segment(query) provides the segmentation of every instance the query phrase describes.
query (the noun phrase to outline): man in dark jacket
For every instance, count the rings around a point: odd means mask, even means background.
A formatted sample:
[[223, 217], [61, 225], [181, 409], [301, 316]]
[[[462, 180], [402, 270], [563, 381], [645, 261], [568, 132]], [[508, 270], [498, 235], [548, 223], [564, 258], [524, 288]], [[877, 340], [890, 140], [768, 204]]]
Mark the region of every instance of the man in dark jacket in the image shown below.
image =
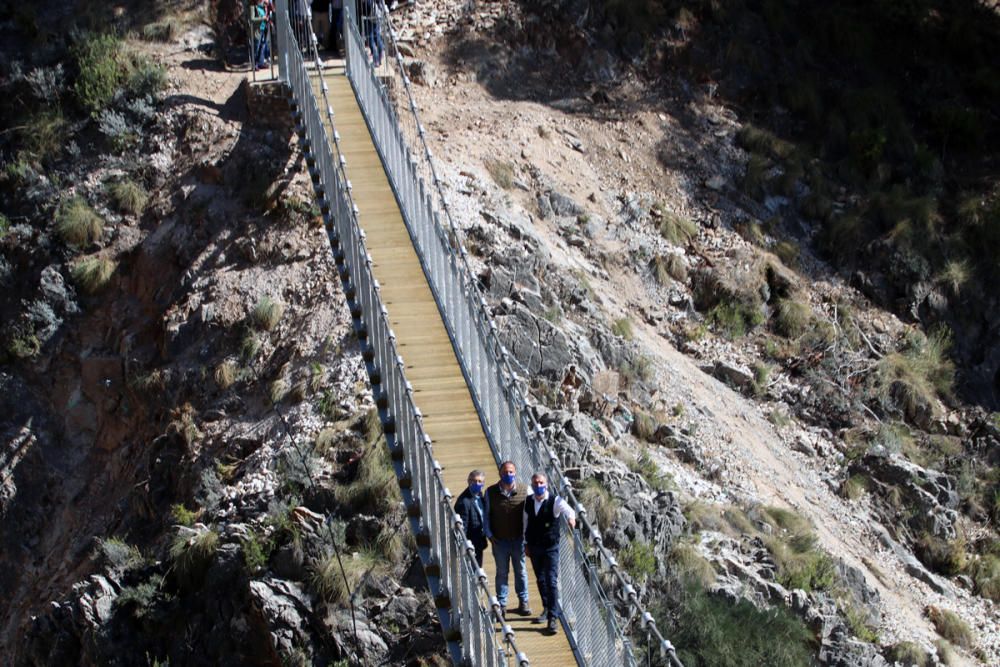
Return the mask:
[[518, 485], [516, 479], [516, 465], [510, 461], [506, 461], [500, 465], [500, 481], [487, 489], [488, 522], [487, 535], [491, 542], [496, 567], [495, 580], [497, 599], [505, 615], [508, 595], [508, 574], [512, 563], [514, 571], [514, 587], [519, 600], [518, 615], [531, 615], [528, 597], [528, 587], [523, 538], [523, 507], [526, 494], [522, 485]]
[[523, 512], [525, 551], [531, 560], [544, 610], [537, 622], [547, 621], [547, 632], [553, 633], [557, 632], [557, 621], [561, 612], [558, 599], [558, 575], [561, 517], [565, 517], [571, 529], [575, 527], [576, 513], [562, 497], [549, 490], [546, 475], [539, 472], [531, 476], [532, 495], [525, 500]]
[[474, 545], [478, 566], [483, 567], [483, 553], [487, 544], [486, 527], [488, 512], [487, 502], [483, 492], [485, 476], [481, 470], [474, 470], [469, 473], [467, 489], [457, 498], [455, 505], [455, 511], [461, 518], [464, 524], [466, 537]]

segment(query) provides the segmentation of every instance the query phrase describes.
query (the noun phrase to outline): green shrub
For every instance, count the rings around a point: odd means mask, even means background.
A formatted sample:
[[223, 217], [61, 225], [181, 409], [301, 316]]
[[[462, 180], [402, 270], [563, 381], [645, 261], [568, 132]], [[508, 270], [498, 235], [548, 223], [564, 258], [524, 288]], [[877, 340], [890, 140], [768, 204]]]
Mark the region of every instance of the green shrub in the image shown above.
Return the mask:
[[644, 355], [637, 355], [630, 361], [624, 362], [619, 368], [619, 375], [625, 382], [625, 384], [630, 385], [640, 382], [647, 382], [652, 376], [653, 369], [651, 359]]
[[833, 561], [828, 555], [817, 548], [816, 539], [808, 520], [795, 512], [781, 507], [765, 506], [760, 509], [762, 517], [778, 529], [763, 538], [765, 544], [772, 555], [778, 570], [777, 577], [779, 582], [788, 589], [819, 590], [829, 590], [836, 581], [836, 571]]
[[737, 339], [744, 336], [755, 327], [761, 324], [764, 320], [764, 315], [759, 305], [734, 298], [725, 298], [710, 310], [707, 318], [722, 334], [731, 339]]
[[515, 176], [515, 166], [510, 162], [491, 159], [487, 159], [484, 163], [487, 171], [497, 185], [506, 190], [510, 190], [514, 186]]
[[61, 153], [69, 134], [69, 124], [66, 120], [60, 108], [56, 107], [41, 110], [31, 115], [25, 122], [20, 134], [23, 140], [26, 151], [40, 161], [44, 162], [56, 157]]
[[357, 472], [352, 482], [335, 487], [335, 495], [339, 503], [354, 512], [363, 512], [378, 515], [386, 514], [400, 503], [400, 494], [394, 471], [391, 464], [387, 447], [376, 443], [369, 445], [357, 465]]
[[934, 412], [937, 396], [950, 394], [954, 383], [955, 368], [953, 362], [945, 356], [952, 340], [948, 331], [939, 329], [928, 336], [918, 333], [912, 334], [903, 349], [885, 356], [879, 363], [875, 379], [875, 395], [883, 405], [894, 407], [909, 419], [921, 412]]
[[931, 658], [924, 649], [914, 642], [901, 641], [888, 648], [886, 657], [891, 661], [898, 663], [904, 667], [928, 667], [932, 664]]
[[759, 247], [763, 247], [767, 241], [761, 224], [757, 221], [746, 221], [735, 223], [734, 229], [744, 240], [753, 245]]
[[584, 480], [576, 492], [576, 496], [580, 503], [585, 507], [592, 518], [602, 530], [607, 529], [614, 521], [618, 508], [618, 503], [607, 489], [595, 478], [590, 477]]
[[104, 560], [112, 569], [124, 572], [141, 567], [145, 561], [144, 557], [137, 547], [130, 545], [118, 538], [108, 538], [100, 541], [100, 552]]
[[641, 440], [648, 442], [652, 440], [658, 425], [655, 419], [647, 413], [637, 410], [633, 413], [633, 419], [631, 427], [632, 434]]
[[687, 264], [681, 255], [673, 253], [655, 256], [651, 261], [651, 268], [655, 278], [660, 285], [667, 285], [671, 283], [671, 279], [681, 282], [687, 281]]
[[332, 549], [327, 555], [320, 559], [313, 565], [310, 580], [313, 588], [320, 597], [331, 603], [346, 601], [367, 573], [380, 569], [384, 569], [384, 565], [374, 552], [365, 550], [351, 554], [343, 553], [339, 559]]
[[768, 382], [773, 369], [771, 365], [760, 363], [755, 363], [753, 367], [754, 376], [752, 384], [753, 394], [758, 397], [765, 395], [768, 387]]
[[81, 290], [89, 294], [94, 294], [106, 287], [114, 273], [117, 266], [115, 262], [109, 259], [101, 257], [88, 257], [80, 260], [71, 268], [71, 275], [74, 281]]
[[970, 649], [975, 645], [975, 637], [970, 627], [956, 614], [949, 610], [930, 605], [927, 609], [927, 616], [934, 626], [939, 635], [950, 642], [963, 648]]
[[781, 241], [776, 244], [772, 250], [777, 257], [787, 266], [794, 267], [798, 262], [799, 255], [800, 251], [797, 245], [787, 241]]
[[274, 545], [272, 540], [263, 538], [253, 531], [250, 531], [245, 539], [241, 541], [242, 552], [244, 559], [244, 563], [249, 573], [256, 573], [266, 568]]
[[169, 42], [173, 40], [175, 36], [175, 31], [176, 21], [169, 19], [152, 22], [144, 26], [141, 33], [143, 38], [148, 41]]
[[171, 506], [171, 517], [175, 524], [188, 527], [193, 526], [200, 516], [201, 512], [197, 510], [188, 510], [184, 504], [175, 504]]
[[75, 197], [61, 206], [56, 217], [56, 229], [58, 234], [66, 243], [76, 246], [90, 245], [100, 239], [103, 231], [104, 221], [90, 206], [85, 200], [79, 197]]
[[123, 587], [119, 595], [114, 600], [113, 604], [115, 608], [127, 609], [132, 606], [132, 616], [137, 619], [143, 619], [150, 613], [158, 600], [164, 596], [162, 592], [164, 581], [162, 575], [152, 574], [149, 579], [134, 585]]
[[868, 488], [868, 478], [863, 475], [858, 474], [850, 477], [842, 483], [841, 491], [844, 497], [850, 500], [858, 500]]
[[975, 584], [975, 589], [978, 594], [995, 602], [1000, 602], [1000, 557], [993, 554], [984, 554], [975, 560], [968, 569]]
[[129, 59], [124, 84], [126, 90], [129, 96], [134, 98], [155, 97], [165, 88], [167, 81], [166, 68], [144, 56], [136, 54], [132, 54]]
[[141, 185], [129, 179], [124, 179], [114, 182], [109, 188], [109, 194], [115, 207], [119, 212], [137, 215], [142, 213], [148, 201], [149, 195]]
[[808, 304], [791, 298], [786, 298], [779, 302], [775, 312], [773, 321], [776, 332], [787, 338], [798, 338], [808, 329], [812, 319], [812, 312]]
[[169, 550], [169, 556], [175, 572], [180, 580], [186, 582], [193, 582], [200, 579], [211, 563], [218, 547], [219, 535], [215, 530], [201, 525], [197, 525], [193, 527], [179, 526]]
[[615, 320], [612, 324], [611, 330], [614, 335], [627, 340], [631, 340], [633, 337], [633, 327], [631, 319], [627, 317], [623, 317]]
[[248, 330], [244, 334], [240, 341], [240, 355], [244, 361], [251, 362], [258, 354], [262, 346], [262, 341], [260, 335], [256, 332], [252, 330]]
[[278, 378], [269, 385], [268, 394], [270, 400], [272, 404], [279, 404], [285, 399], [289, 392], [289, 382], [283, 378]]
[[934, 642], [937, 652], [939, 661], [947, 667], [956, 667], [965, 663], [959, 657], [951, 643], [944, 639], [940, 639]]
[[256, 327], [264, 331], [271, 331], [279, 322], [284, 312], [284, 305], [280, 302], [273, 299], [269, 296], [265, 294], [257, 303], [254, 307], [251, 314], [251, 318]]
[[661, 217], [661, 221], [659, 227], [659, 231], [662, 237], [673, 245], [681, 245], [686, 243], [698, 234], [698, 226], [689, 219], [681, 215], [667, 211], [661, 207], [659, 209]]
[[633, 460], [628, 462], [629, 468], [634, 472], [640, 475], [648, 483], [652, 490], [659, 492], [667, 491], [675, 488], [672, 477], [668, 474], [663, 473], [659, 466], [650, 456], [645, 447], [638, 456]]
[[108, 107], [117, 91], [125, 81], [126, 73], [122, 56], [122, 44], [119, 39], [111, 35], [92, 36], [82, 38], [75, 47], [73, 52], [79, 71], [74, 90], [78, 102], [82, 109], [95, 116], [102, 110]]
[[681, 541], [676, 544], [671, 552], [670, 560], [671, 564], [671, 570], [683, 581], [695, 582], [702, 587], [708, 587], [715, 581], [716, 573], [710, 562], [702, 555], [695, 545], [685, 541]]
[[677, 648], [678, 656], [686, 667], [799, 667], [812, 663], [812, 634], [805, 624], [781, 606], [762, 611], [743, 598], [735, 604], [711, 595], [697, 586], [690, 586], [668, 635]]
[[776, 159], [788, 159], [792, 154], [795, 148], [792, 144], [779, 138], [769, 131], [747, 123], [738, 132], [736, 136], [737, 142], [743, 149], [751, 153], [768, 155]]
[[621, 565], [634, 581], [642, 582], [656, 574], [657, 568], [657, 561], [654, 547], [646, 542], [632, 541], [618, 553]]
[[937, 282], [947, 288], [952, 294], [957, 296], [961, 294], [966, 284], [969, 282], [973, 275], [972, 267], [968, 260], [962, 259], [947, 262], [937, 278]]
[[239, 373], [239, 366], [235, 361], [228, 359], [219, 363], [216, 367], [213, 376], [218, 387], [223, 390], [228, 389], [237, 381]]
[[845, 620], [853, 635], [866, 642], [873, 643], [878, 643], [878, 634], [876, 630], [868, 624], [863, 612], [861, 612], [849, 602], [845, 604], [842, 600], [841, 603], [841, 609], [844, 615]]

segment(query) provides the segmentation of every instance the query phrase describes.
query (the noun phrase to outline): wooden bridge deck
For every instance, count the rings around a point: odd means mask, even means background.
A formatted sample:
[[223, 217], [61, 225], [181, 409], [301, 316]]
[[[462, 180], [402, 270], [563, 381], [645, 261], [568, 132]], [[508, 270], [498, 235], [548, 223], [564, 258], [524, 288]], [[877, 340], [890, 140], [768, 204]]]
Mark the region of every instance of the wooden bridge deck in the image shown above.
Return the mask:
[[[327, 69], [324, 73], [346, 162], [347, 171], [376, 275], [406, 369], [407, 379], [413, 384], [415, 402], [423, 413], [426, 432], [432, 438], [435, 456], [442, 466], [447, 487], [457, 496], [466, 486], [468, 471], [477, 468], [486, 471], [487, 485], [498, 479], [496, 464], [448, 335], [349, 81], [342, 66]], [[554, 637], [543, 634], [543, 624], [533, 624], [530, 618], [508, 614], [508, 621], [515, 630], [515, 641], [534, 666], [557, 667], [577, 665], [562, 629]], [[534, 615], [540, 614], [542, 606], [528, 560], [529, 596]], [[484, 567], [492, 583], [495, 567], [488, 550], [484, 558]], [[314, 80], [314, 90], [321, 109], [325, 108], [317, 76]], [[517, 605], [512, 574], [508, 604]], [[526, 481], [530, 471], [519, 471], [521, 480]]]

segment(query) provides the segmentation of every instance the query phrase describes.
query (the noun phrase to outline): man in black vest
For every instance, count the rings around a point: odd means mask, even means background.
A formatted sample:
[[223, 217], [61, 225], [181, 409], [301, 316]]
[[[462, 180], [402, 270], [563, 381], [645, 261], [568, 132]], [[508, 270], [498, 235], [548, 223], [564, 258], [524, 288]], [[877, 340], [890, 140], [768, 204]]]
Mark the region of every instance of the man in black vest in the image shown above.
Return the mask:
[[547, 621], [547, 631], [554, 634], [557, 630], [557, 620], [561, 613], [558, 600], [558, 569], [559, 561], [560, 517], [565, 516], [570, 528], [575, 528], [576, 513], [563, 498], [548, 490], [546, 474], [534, 473], [531, 482], [533, 494], [525, 500], [523, 517], [526, 554], [530, 557], [535, 574], [540, 595], [545, 609], [537, 622]]

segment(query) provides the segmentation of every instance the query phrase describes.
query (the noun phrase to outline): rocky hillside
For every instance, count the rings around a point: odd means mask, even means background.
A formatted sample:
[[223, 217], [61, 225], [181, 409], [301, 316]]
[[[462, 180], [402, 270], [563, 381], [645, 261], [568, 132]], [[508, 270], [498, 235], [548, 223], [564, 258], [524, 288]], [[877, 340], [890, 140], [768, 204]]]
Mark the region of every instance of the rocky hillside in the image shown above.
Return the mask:
[[[599, 506], [637, 580], [645, 581], [690, 664], [799, 664], [807, 653], [823, 664], [960, 664], [998, 660], [998, 419], [989, 379], [996, 370], [980, 353], [995, 343], [989, 259], [962, 258], [959, 240], [948, 241], [955, 261], [971, 263], [959, 291], [932, 316], [919, 304], [944, 283], [900, 293], [915, 278], [892, 268], [899, 255], [940, 267], [897, 231], [840, 260], [827, 241], [847, 215], [887, 215], [894, 175], [863, 193], [843, 157], [810, 144], [807, 120], [776, 98], [749, 102], [733, 93], [767, 77], [769, 61], [754, 66], [755, 78], [716, 62], [710, 79], [700, 67], [724, 40], [757, 39], [774, 20], [801, 31], [810, 14], [750, 3], [730, 13], [714, 4], [567, 2], [496, 2], [467, 7], [425, 2], [396, 21], [434, 152], [449, 166], [449, 196], [481, 270], [481, 281], [566, 465], [578, 472], [586, 495]], [[936, 151], [943, 190], [934, 201], [934, 225], [955, 225], [954, 234], [974, 233], [952, 218], [947, 192], [970, 171], [993, 175], [988, 151], [944, 154], [911, 96], [899, 98], [920, 150]], [[786, 629], [804, 654], [749, 653], [746, 662], [727, 663], [713, 643], [737, 646], [753, 641], [731, 627], [766, 609], [786, 609], [806, 626], [803, 640], [792, 621]], [[640, 516], [665, 517], [680, 504], [685, 525], [668, 520], [648, 531], [619, 527], [622, 509], [639, 508]], [[561, 405], [560, 383], [571, 362], [588, 378], [579, 404]], [[979, 10], [956, 8], [938, 20], [978, 36], [993, 30], [993, 14], [975, 28], [963, 22]], [[732, 634], [708, 637], [696, 619], [710, 613]], [[964, 63], [943, 50], [930, 52], [942, 68]], [[917, 225], [915, 201], [891, 212]], [[985, 213], [977, 230], [993, 235], [998, 225]], [[984, 212], [993, 206], [988, 181], [979, 192]], [[918, 67], [898, 54], [885, 66]], [[732, 27], [755, 15], [746, 36]], [[809, 207], [820, 202], [830, 210], [818, 218]], [[871, 290], [873, 275], [890, 291]], [[993, 142], [993, 129], [983, 127], [982, 141]], [[775, 60], [776, 46], [759, 54]]]
[[[841, 16], [772, 3], [574, 1], [499, 2], [419, 2], [391, 13], [429, 139], [442, 162], [448, 198], [504, 337], [562, 464], [686, 665], [955, 665], [1000, 663], [1000, 421], [996, 413], [995, 233], [995, 73], [974, 46], [995, 33], [995, 16], [976, 3], [873, 3], [850, 3]], [[0, 313], [0, 599], [0, 652], [14, 664], [437, 664], [445, 652], [371, 409], [372, 402], [288, 115], [266, 87], [244, 87], [230, 20], [237, 3], [178, 1], [116, 8], [82, 2], [51, 8], [13, 6], [0, 62], [0, 157]], [[914, 15], [929, 36], [952, 35], [947, 47], [873, 54], [872, 32], [891, 20], [902, 40]], [[576, 395], [561, 390], [569, 365], [579, 368], [584, 384]], [[851, 67], [835, 68], [851, 34], [859, 34]], [[895, 66], [926, 87], [901, 90]], [[844, 137], [816, 137], [840, 116]]]

